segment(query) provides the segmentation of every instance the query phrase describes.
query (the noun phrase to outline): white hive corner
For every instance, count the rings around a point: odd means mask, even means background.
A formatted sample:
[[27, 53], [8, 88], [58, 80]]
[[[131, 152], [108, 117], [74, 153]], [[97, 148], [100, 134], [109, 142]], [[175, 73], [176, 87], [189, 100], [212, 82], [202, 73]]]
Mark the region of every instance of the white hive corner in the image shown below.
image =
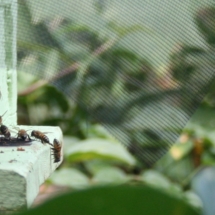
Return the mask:
[[[14, 146], [0, 146], [0, 191], [0, 211], [1, 213], [1, 208], [6, 211], [10, 211], [17, 210], [24, 207], [28, 207], [32, 204], [38, 193], [40, 185], [48, 178], [55, 169], [59, 166], [63, 159], [61, 155], [61, 161], [57, 163], [54, 163], [54, 159], [51, 155], [51, 150], [49, 144], [42, 144], [41, 141], [33, 141], [26, 145], [22, 144]], [[61, 144], [63, 144], [62, 133], [60, 127], [38, 126], [33, 126], [29, 127], [25, 126], [20, 127], [24, 129], [28, 129], [39, 130], [43, 132], [49, 132], [47, 135], [52, 143], [54, 138], [59, 140]], [[61, 150], [63, 150], [63, 146]]]

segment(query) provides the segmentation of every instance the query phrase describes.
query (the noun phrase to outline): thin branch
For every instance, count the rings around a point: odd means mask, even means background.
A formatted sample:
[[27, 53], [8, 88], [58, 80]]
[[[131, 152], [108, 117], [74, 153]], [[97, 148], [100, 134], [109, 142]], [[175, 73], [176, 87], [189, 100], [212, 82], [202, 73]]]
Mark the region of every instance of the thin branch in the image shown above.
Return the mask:
[[119, 36], [117, 39], [117, 37], [113, 39], [108, 41], [96, 49], [92, 54], [95, 58], [96, 57], [102, 54], [115, 44], [119, 39]]
[[45, 80], [40, 80], [36, 82], [29, 87], [22, 91], [18, 93], [18, 96], [25, 96], [33, 92], [39, 88], [46, 85], [48, 82]]
[[52, 82], [69, 74], [75, 71], [79, 68], [80, 64], [79, 62], [76, 62], [70, 65], [70, 66], [63, 70], [59, 73], [52, 77], [49, 81], [50, 82]]

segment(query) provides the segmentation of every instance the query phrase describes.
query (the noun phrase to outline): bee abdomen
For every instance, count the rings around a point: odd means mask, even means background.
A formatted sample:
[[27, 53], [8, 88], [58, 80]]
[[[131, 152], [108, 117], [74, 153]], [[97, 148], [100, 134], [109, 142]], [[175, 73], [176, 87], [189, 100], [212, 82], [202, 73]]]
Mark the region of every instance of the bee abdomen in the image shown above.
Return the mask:
[[49, 139], [46, 135], [42, 135], [41, 138], [37, 138], [40, 139], [41, 139], [42, 142], [49, 143]]

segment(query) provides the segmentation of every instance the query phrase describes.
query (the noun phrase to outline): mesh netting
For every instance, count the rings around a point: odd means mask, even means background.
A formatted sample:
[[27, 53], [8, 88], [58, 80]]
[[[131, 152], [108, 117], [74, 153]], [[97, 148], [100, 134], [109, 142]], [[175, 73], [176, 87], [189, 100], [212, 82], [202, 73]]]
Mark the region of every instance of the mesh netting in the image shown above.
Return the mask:
[[213, 45], [215, 41], [215, 34], [214, 29], [215, 23], [213, 1], [179, 1], [171, 0], [159, 1], [155, 0], [145, 1], [136, 0], [128, 1], [111, 0], [107, 1], [101, 0], [64, 0], [60, 1], [40, 0], [19, 0], [18, 5], [18, 72], [30, 73], [52, 84], [83, 107], [117, 139], [126, 146], [128, 150], [142, 162], [147, 165], [151, 165], [167, 152], [171, 145], [175, 143], [182, 130], [206, 94], [214, 77], [214, 52]]

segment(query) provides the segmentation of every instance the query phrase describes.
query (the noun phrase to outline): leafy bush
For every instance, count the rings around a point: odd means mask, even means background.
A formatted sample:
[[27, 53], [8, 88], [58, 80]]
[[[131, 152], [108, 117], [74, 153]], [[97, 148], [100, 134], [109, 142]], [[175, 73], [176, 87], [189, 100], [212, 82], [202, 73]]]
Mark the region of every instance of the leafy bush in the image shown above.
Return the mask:
[[[64, 151], [65, 160], [61, 168], [50, 177], [49, 182], [61, 185], [65, 185], [75, 190], [93, 186], [112, 184], [145, 184], [139, 189], [127, 187], [123, 187], [129, 198], [130, 192], [136, 193], [130, 200], [132, 204], [140, 205], [145, 192], [149, 191], [151, 198], [146, 198], [146, 205], [151, 213], [155, 211], [154, 202], [164, 200], [169, 203], [167, 207], [163, 208], [163, 214], [172, 214], [179, 206], [171, 207], [172, 203], [182, 205], [180, 214], [196, 214], [192, 209], [185, 209], [184, 203], [173, 203], [179, 201], [173, 197], [184, 198], [186, 202], [199, 210], [202, 206], [202, 202], [192, 190], [198, 191], [200, 198], [202, 193], [199, 189], [199, 182], [194, 182], [194, 176], [205, 165], [214, 165], [214, 139], [213, 128], [214, 94], [212, 89], [199, 110], [187, 125], [181, 137], [168, 153], [162, 158], [178, 136], [189, 117], [195, 110], [209, 88], [209, 83], [213, 83], [214, 61], [213, 32], [210, 32], [210, 24], [206, 15], [213, 16], [213, 8], [207, 8], [199, 11], [199, 7], [211, 5], [209, 1], [203, 1], [189, 2], [189, 7], [184, 3], [166, 2], [166, 7], [161, 7], [160, 2], [156, 1], [146, 2], [134, 1], [132, 8], [129, 2], [122, 11], [118, 1], [107, 2], [99, 1], [83, 1], [89, 13], [79, 13], [79, 3], [74, 4], [73, 11], [68, 11], [66, 2], [61, 2], [51, 5], [52, 10], [46, 8], [50, 6], [49, 1], [44, 0], [44, 7], [38, 11], [38, 2], [29, 0], [20, 2], [19, 11], [18, 54], [19, 106], [19, 124], [59, 125], [65, 134]], [[120, 189], [97, 188], [73, 193], [49, 203], [43, 208], [34, 209], [36, 214], [48, 207], [50, 212], [55, 213], [55, 201], [62, 207], [69, 201], [71, 206], [74, 201], [74, 210], [83, 206], [75, 203], [76, 199], [94, 197], [101, 192], [110, 192], [114, 195], [121, 192]], [[138, 21], [135, 15], [141, 6], [148, 9]], [[103, 124], [111, 134], [119, 139], [126, 147], [121, 146], [99, 123]], [[171, 194], [167, 196], [146, 186], [146, 184]], [[186, 34], [179, 34], [175, 29], [179, 26], [184, 26]], [[53, 85], [57, 87], [48, 86], [46, 81], [38, 80], [38, 77], [48, 80]], [[84, 204], [89, 211], [91, 201], [85, 200]], [[154, 19], [151, 15], [155, 11], [159, 11], [157, 15], [160, 19]], [[116, 209], [122, 211], [121, 204], [127, 205], [123, 199]], [[129, 14], [135, 17], [125, 21], [124, 16]], [[107, 16], [111, 10], [114, 16]], [[153, 163], [161, 157], [157, 164]], [[101, 207], [99, 202], [95, 207]], [[142, 148], [142, 155], [138, 152]], [[103, 210], [104, 214], [110, 210]], [[199, 31], [203, 32], [203, 38]], [[171, 25], [174, 20], [175, 26]]]

